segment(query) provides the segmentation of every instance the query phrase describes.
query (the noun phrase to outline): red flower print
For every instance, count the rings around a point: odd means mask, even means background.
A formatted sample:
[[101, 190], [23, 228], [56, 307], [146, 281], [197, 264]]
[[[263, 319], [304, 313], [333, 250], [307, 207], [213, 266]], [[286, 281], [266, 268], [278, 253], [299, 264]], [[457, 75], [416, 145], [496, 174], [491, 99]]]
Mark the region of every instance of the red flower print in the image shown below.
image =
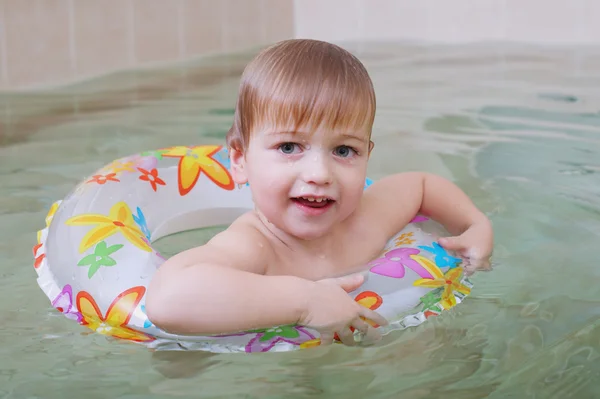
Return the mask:
[[142, 174], [139, 178], [140, 180], [147, 181], [151, 184], [152, 188], [156, 193], [157, 189], [157, 185], [164, 185], [166, 184], [163, 180], [158, 177], [158, 170], [155, 168], [150, 171], [148, 171], [142, 168], [137, 168]]
[[96, 183], [102, 185], [108, 182], [109, 181], [120, 182], [120, 180], [116, 178], [116, 173], [109, 173], [105, 175], [97, 174], [99, 175], [93, 175], [90, 180], [89, 180], [85, 183]]

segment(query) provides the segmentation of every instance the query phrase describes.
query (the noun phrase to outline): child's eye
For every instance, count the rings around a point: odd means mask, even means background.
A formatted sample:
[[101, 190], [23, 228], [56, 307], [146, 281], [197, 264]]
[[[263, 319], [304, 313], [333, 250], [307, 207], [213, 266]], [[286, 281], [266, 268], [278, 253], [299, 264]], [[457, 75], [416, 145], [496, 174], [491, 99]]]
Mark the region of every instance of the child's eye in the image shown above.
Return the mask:
[[335, 155], [343, 158], [351, 156], [353, 152], [355, 153], [356, 151], [350, 147], [348, 146], [343, 145], [338, 147], [333, 151]]
[[293, 154], [297, 147], [297, 144], [293, 143], [282, 143], [278, 148], [282, 153], [287, 154]]

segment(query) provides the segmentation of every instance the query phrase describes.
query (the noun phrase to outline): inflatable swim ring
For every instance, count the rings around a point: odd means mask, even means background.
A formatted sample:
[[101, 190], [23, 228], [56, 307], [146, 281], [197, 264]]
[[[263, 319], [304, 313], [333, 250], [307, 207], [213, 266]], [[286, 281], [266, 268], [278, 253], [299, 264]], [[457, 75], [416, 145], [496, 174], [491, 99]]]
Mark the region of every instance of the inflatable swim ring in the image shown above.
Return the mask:
[[[146, 288], [154, 273], [166, 259], [151, 246], [153, 241], [173, 233], [203, 227], [228, 224], [253, 207], [249, 186], [235, 187], [230, 173], [227, 149], [217, 145], [189, 146], [178, 146], [146, 152], [113, 161], [80, 183], [66, 198], [53, 204], [46, 218], [46, 227], [38, 232], [37, 243], [33, 250], [39, 286], [48, 297], [53, 307], [70, 319], [103, 335], [141, 343], [157, 349], [198, 349], [216, 352], [259, 352], [292, 350], [319, 345], [318, 333], [302, 326], [290, 325], [230, 334], [203, 336], [181, 336], [167, 333], [153, 325], [146, 315], [144, 307]], [[436, 238], [445, 233], [439, 224], [417, 215], [411, 223], [389, 240], [381, 255], [368, 264], [367, 278], [364, 284], [350, 295], [362, 305], [380, 312], [390, 323], [382, 333], [418, 325], [431, 316], [437, 315], [461, 302], [470, 292], [471, 284], [463, 275], [460, 259], [448, 253], [436, 243]], [[372, 182], [367, 179], [365, 188]]]

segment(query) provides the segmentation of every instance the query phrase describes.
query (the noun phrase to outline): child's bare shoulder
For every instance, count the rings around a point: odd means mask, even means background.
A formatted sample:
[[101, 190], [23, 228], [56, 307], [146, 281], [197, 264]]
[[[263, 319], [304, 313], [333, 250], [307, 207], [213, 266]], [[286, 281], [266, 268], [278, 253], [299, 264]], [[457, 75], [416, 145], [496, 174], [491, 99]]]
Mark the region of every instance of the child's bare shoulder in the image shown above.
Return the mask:
[[421, 172], [406, 172], [387, 176], [375, 182], [365, 190], [361, 203], [356, 212], [357, 218], [361, 223], [361, 227], [371, 232], [376, 232], [380, 235], [379, 239], [387, 239], [407, 225], [420, 209], [422, 199], [423, 179]]
[[186, 250], [170, 258], [167, 262], [175, 262], [184, 267], [196, 264], [210, 264], [238, 269], [259, 274], [264, 274], [268, 263], [273, 256], [272, 248], [263, 233], [256, 228], [251, 215], [247, 214], [237, 219], [225, 230], [217, 234], [204, 245]]

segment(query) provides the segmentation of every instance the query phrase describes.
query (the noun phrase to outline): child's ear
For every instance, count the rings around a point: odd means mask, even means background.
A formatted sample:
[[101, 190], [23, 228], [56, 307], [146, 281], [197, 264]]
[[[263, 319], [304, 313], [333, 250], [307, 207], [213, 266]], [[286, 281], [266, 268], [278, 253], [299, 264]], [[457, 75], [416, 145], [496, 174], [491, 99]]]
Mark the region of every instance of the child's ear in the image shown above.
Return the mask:
[[231, 166], [231, 174], [233, 179], [235, 183], [239, 185], [247, 183], [248, 179], [246, 174], [245, 163], [245, 158], [243, 152], [232, 148], [229, 149], [229, 154]]
[[374, 146], [374, 142], [372, 141], [370, 141], [369, 144], [369, 148], [368, 152], [369, 156], [370, 156], [372, 149], [373, 151]]

